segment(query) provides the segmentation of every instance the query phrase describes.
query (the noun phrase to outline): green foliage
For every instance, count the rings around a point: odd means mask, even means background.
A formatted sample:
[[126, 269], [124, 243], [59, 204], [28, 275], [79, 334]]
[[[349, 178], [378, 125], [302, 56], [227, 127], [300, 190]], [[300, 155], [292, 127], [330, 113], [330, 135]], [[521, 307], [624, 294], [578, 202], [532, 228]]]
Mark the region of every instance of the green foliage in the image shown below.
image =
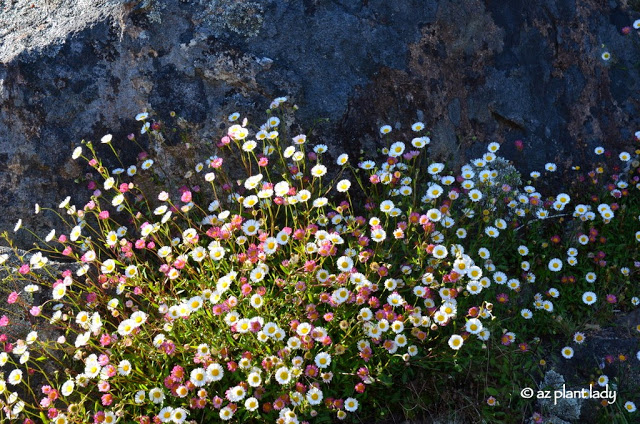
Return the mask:
[[[112, 170], [103, 163], [96, 144], [84, 141], [71, 157], [89, 162], [91, 202], [77, 208], [67, 199], [52, 210], [60, 215], [61, 228], [40, 239], [38, 252], [15, 263], [0, 255], [0, 265], [7, 271], [8, 303], [23, 308], [34, 331], [2, 341], [7, 352], [0, 391], [5, 398], [0, 418], [18, 422], [55, 417], [51, 422], [151, 422], [155, 417], [166, 422], [315, 422], [384, 420], [399, 413], [408, 418], [453, 411], [471, 422], [507, 423], [542, 417], [535, 400], [522, 398], [521, 388], [538, 386], [551, 362], [569, 361], [590, 327], [607, 323], [618, 310], [630, 310], [638, 306], [637, 263], [640, 207], [636, 192], [638, 161], [628, 154], [597, 164], [593, 172], [577, 176], [575, 188], [545, 198], [533, 187], [542, 177], [537, 173], [527, 182], [508, 161], [497, 156], [498, 143], [489, 144], [487, 153], [456, 172], [428, 159], [429, 138], [422, 122], [403, 133], [391, 135], [391, 127], [381, 127], [382, 156], [355, 158], [313, 142], [311, 136], [291, 134], [292, 113], [284, 98], [273, 101], [266, 123], [254, 126], [233, 113], [228, 128], [209, 153], [186, 148], [189, 138], [143, 113], [141, 135], [160, 155], [141, 154], [137, 163]], [[166, 157], [168, 135], [184, 141], [182, 161], [197, 153], [183, 186], [169, 180], [179, 167]], [[632, 404], [598, 409], [601, 416], [634, 417]], [[121, 142], [105, 135], [99, 149], [117, 154], [117, 143], [141, 142], [137, 136]], [[46, 255], [66, 258], [75, 265], [51, 267]], [[0, 324], [12, 328], [15, 314], [7, 308]], [[62, 334], [50, 340], [43, 328], [52, 326]], [[619, 392], [622, 405], [639, 393]], [[54, 363], [57, 374], [42, 367]]]

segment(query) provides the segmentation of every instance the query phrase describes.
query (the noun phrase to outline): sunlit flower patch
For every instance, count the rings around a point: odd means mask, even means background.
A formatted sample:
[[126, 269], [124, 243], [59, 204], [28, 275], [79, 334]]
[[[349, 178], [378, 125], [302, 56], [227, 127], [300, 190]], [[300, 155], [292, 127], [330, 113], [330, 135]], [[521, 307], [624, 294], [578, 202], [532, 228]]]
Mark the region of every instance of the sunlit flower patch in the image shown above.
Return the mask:
[[[68, 197], [52, 209], [64, 212], [65, 224], [42, 235], [41, 250], [17, 265], [0, 256], [0, 265], [11, 271], [5, 283], [17, 287], [7, 294], [6, 303], [23, 307], [34, 325], [53, 324], [61, 333], [51, 340], [37, 330], [15, 340], [2, 335], [0, 393], [3, 419], [25, 422], [190, 422], [313, 422], [314, 418], [360, 421], [379, 400], [374, 393], [411, 369], [431, 369], [434, 360], [458, 364], [489, 348], [530, 355], [536, 326], [552, 328], [558, 314], [599, 310], [606, 304], [618, 304], [619, 293], [599, 286], [609, 257], [602, 251], [588, 252], [590, 245], [605, 242], [594, 225], [585, 228], [572, 245], [557, 250], [563, 238], [557, 233], [542, 242], [537, 232], [527, 240], [514, 236], [568, 214], [581, 224], [589, 222], [610, 226], [624, 214], [616, 200], [628, 196], [622, 176], [610, 190], [611, 198], [579, 199], [562, 192], [545, 199], [532, 185], [522, 186], [521, 176], [506, 159], [496, 156], [501, 144], [490, 142], [485, 153], [456, 170], [429, 157], [430, 140], [424, 123], [416, 122], [405, 131], [384, 124], [378, 131], [385, 144], [381, 154], [355, 158], [286, 127], [284, 115], [272, 116], [255, 126], [237, 112], [228, 115], [229, 126], [208, 154], [196, 159], [183, 187], [159, 184], [156, 192], [142, 192], [144, 178], [162, 181], [161, 159], [140, 155], [138, 163], [111, 169], [103, 163], [90, 141], [74, 149], [71, 158], [88, 162], [97, 180], [88, 204], [75, 206]], [[147, 111], [136, 116], [145, 137], [161, 140], [161, 128]], [[574, 330], [558, 351], [568, 361], [588, 337]], [[640, 264], [632, 261], [620, 265], [617, 278], [633, 279]], [[488, 392], [483, 398], [493, 412], [505, 404]], [[69, 266], [51, 267], [47, 255], [67, 257]], [[54, 375], [42, 363], [62, 360], [67, 364]], [[271, 109], [286, 113], [286, 97], [272, 101]], [[120, 141], [106, 135], [100, 140], [110, 148]], [[41, 304], [32, 303], [36, 292], [48, 294]], [[622, 152], [617, 159], [633, 163], [631, 154]], [[3, 328], [14, 324], [5, 314], [0, 319]], [[553, 173], [558, 166], [548, 162], [544, 171]], [[637, 290], [626, 297], [637, 306]], [[12, 230], [23, 231], [21, 219]], [[636, 242], [640, 230], [629, 233]], [[28, 277], [31, 284], [17, 284]]]

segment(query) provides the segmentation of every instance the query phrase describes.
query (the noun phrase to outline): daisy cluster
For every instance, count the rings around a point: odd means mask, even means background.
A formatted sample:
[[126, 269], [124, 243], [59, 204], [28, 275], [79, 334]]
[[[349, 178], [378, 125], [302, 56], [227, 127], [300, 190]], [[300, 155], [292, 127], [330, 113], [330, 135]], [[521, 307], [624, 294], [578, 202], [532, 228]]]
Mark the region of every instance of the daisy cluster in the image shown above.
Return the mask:
[[[386, 146], [380, 158], [353, 158], [347, 153], [331, 151], [304, 134], [291, 136], [283, 115], [276, 116], [288, 99], [274, 99], [267, 122], [253, 126], [237, 112], [229, 116], [227, 132], [214, 144], [214, 151], [189, 172], [190, 183], [177, 190], [164, 189], [151, 196], [140, 189], [138, 178], [154, 174], [159, 162], [142, 155], [138, 164], [111, 169], [102, 163], [92, 142], [75, 148], [72, 159], [85, 159], [103, 182], [90, 181], [91, 201], [78, 208], [67, 198], [54, 210], [67, 220], [63, 231], [50, 230], [42, 242], [51, 252], [77, 262], [77, 269], [50, 270], [54, 282], [38, 277], [33, 271], [47, 266], [47, 257], [41, 252], [14, 269], [0, 257], [12, 280], [35, 279], [23, 292], [43, 291], [49, 296], [40, 305], [28, 304], [20, 291], [11, 292], [7, 302], [22, 304], [35, 324], [44, 323], [62, 328], [64, 335], [49, 341], [34, 330], [21, 340], [2, 339], [0, 391], [3, 419], [30, 424], [44, 418], [55, 423], [166, 422], [170, 423], [262, 420], [281, 424], [308, 422], [319, 416], [357, 420], [372, 388], [438, 354], [446, 358], [485, 348], [494, 340], [505, 347], [519, 337], [503, 326], [558, 312], [554, 302], [565, 290], [547, 286], [547, 281], [579, 261], [580, 247], [591, 243], [591, 235], [580, 234], [579, 245], [568, 250], [566, 257], [548, 257], [540, 268], [542, 255], [523, 243], [509, 253], [523, 259], [515, 269], [499, 259], [513, 244], [512, 231], [527, 222], [543, 221], [560, 214], [571, 214], [582, 223], [596, 221], [605, 225], [615, 222], [617, 205], [603, 200], [593, 212], [588, 204], [576, 204], [566, 192], [546, 199], [531, 185], [520, 187], [521, 176], [506, 160], [497, 156], [500, 144], [490, 143], [485, 154], [454, 172], [443, 163], [430, 161], [426, 152], [431, 141], [424, 124], [416, 121], [402, 138], [388, 125], [379, 129]], [[501, 316], [494, 307], [520, 294], [525, 286], [535, 293], [528, 308]], [[142, 123], [140, 134], [151, 137], [162, 130], [145, 111], [135, 118]], [[69, 362], [54, 376], [40, 365], [41, 360], [60, 361], [59, 350]], [[629, 184], [619, 177], [608, 201], [628, 195]], [[597, 287], [580, 293], [585, 307], [599, 304]], [[598, 275], [592, 270], [583, 277], [592, 286]], [[107, 135], [100, 141], [113, 149], [114, 138]], [[561, 354], [570, 359], [574, 350], [567, 345]], [[6, 314], [0, 320], [0, 327], [12, 325]], [[575, 343], [584, 340], [584, 333], [575, 333]], [[555, 172], [556, 164], [546, 164], [546, 172]], [[42, 384], [28, 377], [40, 373]], [[233, 177], [224, 169], [232, 164]]]

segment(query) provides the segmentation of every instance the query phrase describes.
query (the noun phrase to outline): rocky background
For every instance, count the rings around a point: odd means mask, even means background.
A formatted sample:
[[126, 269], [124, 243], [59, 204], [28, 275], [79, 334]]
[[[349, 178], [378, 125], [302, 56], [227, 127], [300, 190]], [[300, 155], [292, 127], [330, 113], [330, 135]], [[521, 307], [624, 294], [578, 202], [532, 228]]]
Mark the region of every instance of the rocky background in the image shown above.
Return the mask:
[[[220, 126], [228, 114], [239, 110], [261, 123], [271, 98], [287, 96], [298, 105], [301, 128], [308, 128], [321, 119], [315, 139], [356, 156], [380, 145], [379, 127], [386, 123], [404, 131], [414, 121], [423, 120], [431, 131], [434, 154], [451, 157], [458, 163], [476, 156], [491, 140], [503, 143], [502, 154], [513, 160], [521, 171], [542, 170], [545, 162], [557, 161], [560, 170], [593, 159], [593, 148], [599, 144], [615, 150], [627, 146], [639, 123], [640, 35], [629, 26], [640, 16], [639, 0], [396, 0], [129, 0], [4, 0], [0, 2], [0, 229], [10, 231], [19, 217], [43, 237], [53, 225], [53, 215], [33, 215], [33, 203], [51, 207], [68, 195], [78, 202], [86, 191], [72, 183], [87, 171], [70, 159], [71, 149], [83, 139], [96, 141], [109, 131], [118, 147], [127, 146], [126, 135], [140, 127], [132, 118], [143, 110], [153, 111], [160, 120], [173, 110], [186, 119], [203, 141], [212, 143], [220, 137]], [[29, 233], [18, 232], [18, 243], [28, 248]], [[525, 152], [516, 151], [513, 141], [523, 140]], [[600, 58], [604, 50], [612, 53], [609, 62]]]

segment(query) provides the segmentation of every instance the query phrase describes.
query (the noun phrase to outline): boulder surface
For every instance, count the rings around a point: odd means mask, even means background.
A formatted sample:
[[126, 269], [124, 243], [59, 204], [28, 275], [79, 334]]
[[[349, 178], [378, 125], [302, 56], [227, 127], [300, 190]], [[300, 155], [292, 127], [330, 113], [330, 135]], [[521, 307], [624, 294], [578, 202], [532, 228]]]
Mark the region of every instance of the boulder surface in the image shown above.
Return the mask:
[[[593, 148], [599, 144], [614, 150], [628, 146], [638, 125], [639, 33], [631, 27], [638, 14], [638, 2], [627, 0], [542, 0], [538, 1], [456, 0], [300, 0], [132, 0], [128, 1], [52, 0], [7, 0], [0, 7], [0, 229], [11, 230], [19, 217], [41, 237], [55, 224], [55, 214], [33, 216], [33, 203], [53, 207], [70, 194], [76, 203], [87, 197], [73, 182], [88, 171], [70, 159], [71, 149], [83, 139], [96, 140], [111, 132], [126, 161], [135, 159], [135, 146], [128, 150], [126, 135], [140, 128], [132, 117], [147, 109], [160, 121], [172, 111], [185, 118], [203, 141], [213, 143], [219, 138], [224, 117], [237, 110], [260, 122], [272, 98], [286, 96], [299, 107], [300, 128], [316, 127], [315, 140], [329, 145], [336, 153], [349, 152], [356, 158], [381, 146], [380, 125], [391, 124], [400, 138], [417, 119], [425, 122], [432, 135], [432, 152], [460, 163], [481, 153], [489, 141], [503, 143], [502, 153], [526, 173], [543, 168], [546, 162], [556, 162], [560, 170], [594, 159]], [[27, 232], [19, 232], [18, 240], [24, 247], [33, 240]], [[514, 140], [524, 141], [524, 153], [513, 148]], [[603, 52], [610, 52], [610, 60], [602, 59]]]

